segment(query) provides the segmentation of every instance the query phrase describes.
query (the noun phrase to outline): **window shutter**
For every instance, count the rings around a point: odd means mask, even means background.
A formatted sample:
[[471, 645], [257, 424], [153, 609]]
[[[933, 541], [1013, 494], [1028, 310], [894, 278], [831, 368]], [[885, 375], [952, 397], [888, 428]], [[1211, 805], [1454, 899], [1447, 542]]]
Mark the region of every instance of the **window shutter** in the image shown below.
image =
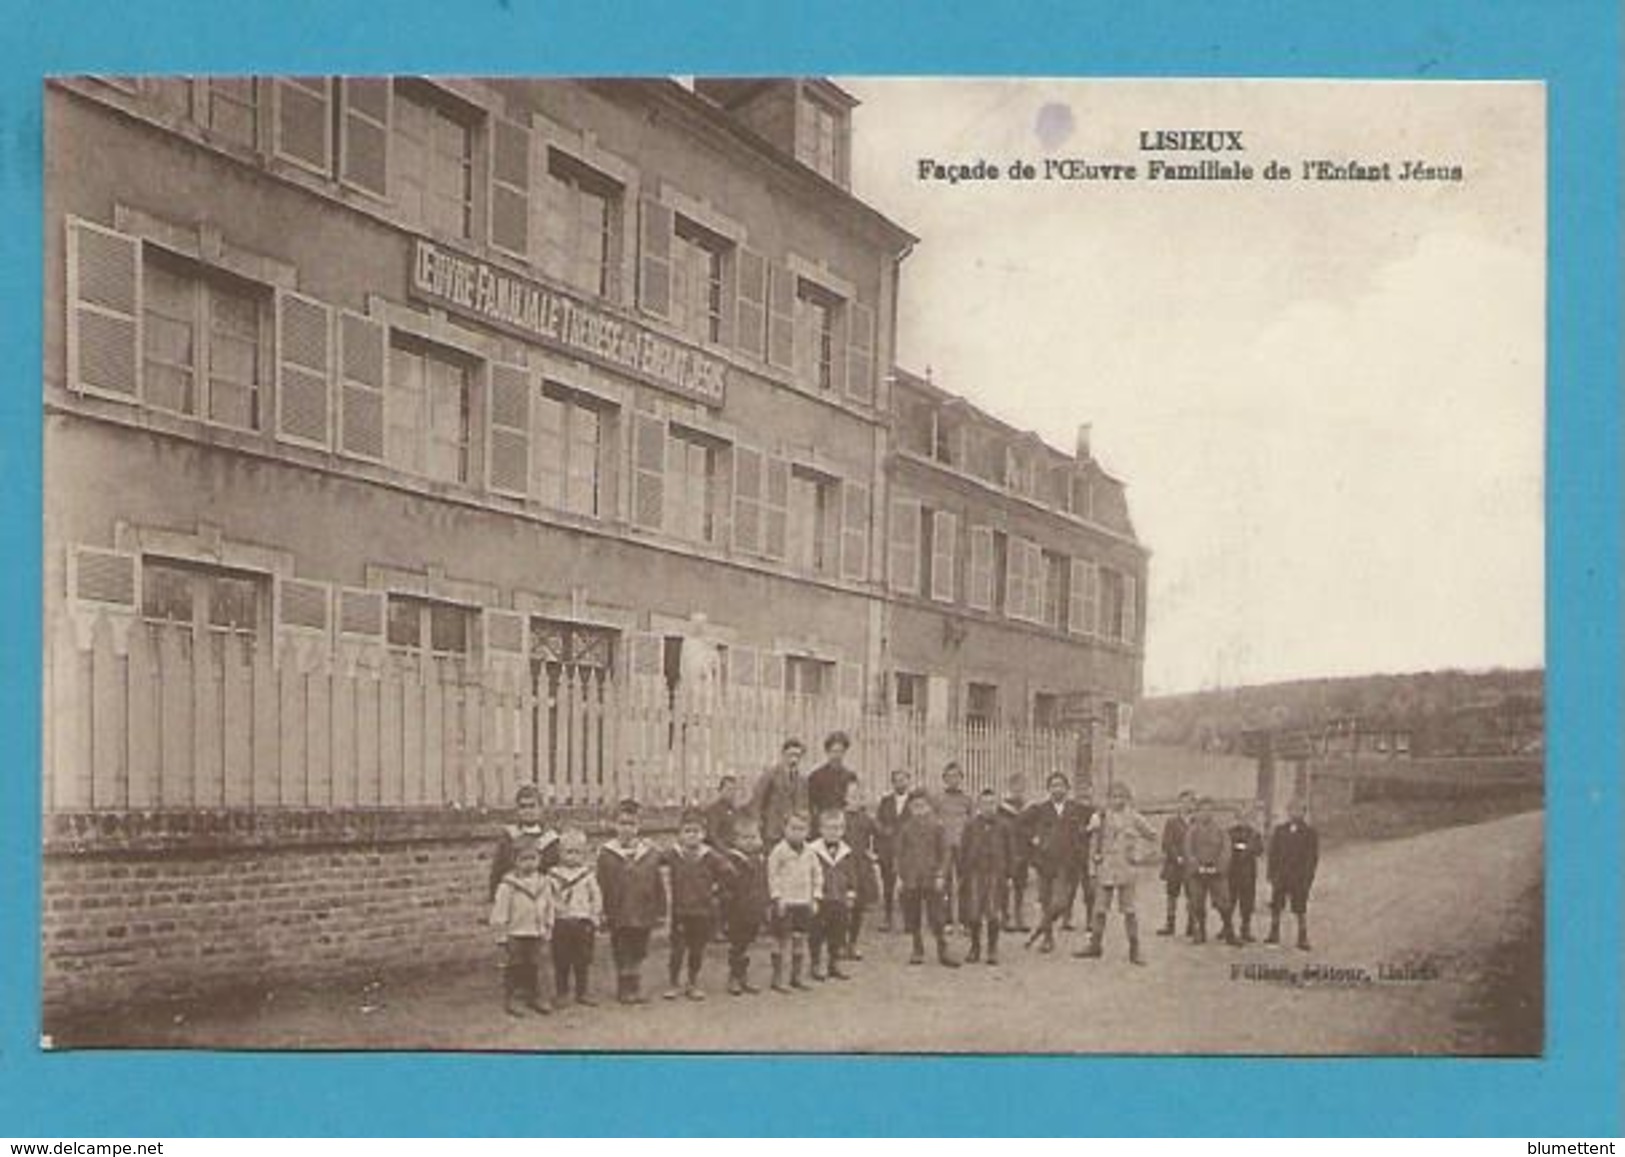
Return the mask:
[[972, 608], [987, 611], [993, 610], [994, 580], [994, 552], [993, 533], [990, 527], [972, 526], [969, 530], [970, 555], [968, 580], [967, 601]]
[[625, 635], [629, 677], [634, 680], [651, 680], [660, 678], [664, 671], [664, 640], [661, 635], [645, 632], [629, 632]]
[[764, 487], [764, 465], [762, 452], [737, 444], [733, 450], [734, 482], [733, 546], [736, 551], [757, 554], [762, 553], [762, 502]]
[[874, 311], [868, 306], [854, 299], [847, 304], [847, 371], [846, 390], [849, 397], [864, 404], [872, 404], [874, 400]]
[[663, 528], [666, 461], [666, 424], [662, 419], [643, 413], [633, 413], [633, 523], [646, 529], [659, 530]]
[[68, 312], [67, 317], [67, 385], [72, 390], [134, 402], [140, 397], [141, 343], [141, 253], [138, 239], [76, 219], [69, 220], [66, 238]]
[[890, 589], [908, 593], [918, 593], [920, 582], [920, 544], [922, 524], [922, 508], [918, 501], [899, 499], [892, 502], [892, 511], [888, 576]]
[[739, 689], [755, 689], [759, 682], [759, 652], [754, 648], [746, 646], [731, 646], [728, 651], [728, 679], [730, 688]]
[[762, 651], [759, 657], [758, 675], [760, 688], [768, 692], [783, 692], [785, 684], [785, 656], [780, 652]]
[[869, 568], [870, 510], [870, 491], [868, 486], [850, 481], [842, 484], [842, 501], [843, 505], [841, 571], [843, 577], [859, 581], [867, 581]]
[[672, 247], [674, 223], [674, 210], [646, 197], [641, 203], [640, 226], [639, 305], [647, 312], [663, 318], [669, 317], [671, 312]]
[[564, 181], [553, 175], [549, 161], [551, 149], [539, 141], [533, 148], [531, 220], [530, 231], [538, 266], [548, 275], [563, 280], [567, 278], [569, 245], [574, 216], [574, 210], [570, 190]]
[[488, 665], [496, 661], [522, 661], [526, 655], [527, 617], [521, 613], [490, 608], [481, 611], [482, 649], [484, 658]]
[[291, 77], [274, 79], [274, 151], [277, 156], [314, 172], [326, 175], [329, 169], [331, 153], [331, 118], [332, 81], [325, 77]]
[[737, 274], [736, 281], [737, 290], [735, 340], [736, 347], [756, 358], [764, 357], [767, 301], [767, 266], [761, 254], [747, 248], [739, 248], [736, 253]]
[[340, 588], [337, 592], [337, 628], [340, 639], [346, 641], [382, 644], [385, 638], [385, 622], [386, 597], [384, 591], [355, 588]]
[[843, 707], [851, 712], [861, 708], [864, 682], [862, 663], [840, 662], [837, 666], [837, 697]]
[[277, 623], [279, 627], [307, 633], [324, 634], [328, 631], [330, 590], [326, 584], [305, 580], [283, 578], [277, 582]]
[[1137, 642], [1138, 611], [1137, 602], [1137, 581], [1135, 576], [1125, 573], [1123, 577], [1123, 590], [1122, 641], [1131, 645]]
[[1007, 562], [1004, 614], [1009, 618], [1020, 619], [1024, 617], [1026, 597], [1026, 572], [1027, 558], [1024, 540], [1010, 536], [1007, 540], [1006, 558]]
[[1027, 558], [1026, 565], [1026, 584], [1025, 617], [1028, 622], [1042, 623], [1044, 616], [1043, 611], [1046, 571], [1041, 547], [1038, 543], [1028, 540], [1023, 543]]
[[96, 604], [101, 607], [116, 608], [133, 613], [140, 608], [140, 558], [132, 553], [86, 547], [75, 547], [70, 551], [68, 584], [71, 596], [76, 602]]
[[787, 553], [789, 462], [784, 458], [770, 457], [766, 461], [763, 509], [763, 553], [772, 559], [783, 560]]
[[347, 78], [340, 81], [339, 97], [341, 103], [339, 153], [340, 178], [344, 183], [382, 198], [388, 197], [388, 147], [391, 129], [392, 105], [392, 80], [381, 77]]
[[341, 384], [339, 414], [339, 439], [342, 452], [375, 461], [384, 460], [385, 375], [388, 363], [388, 331], [384, 324], [344, 310], [339, 316]]
[[937, 511], [932, 513], [932, 564], [930, 597], [935, 600], [952, 603], [956, 598], [957, 528], [957, 517], [951, 512]]
[[277, 296], [277, 432], [283, 440], [326, 448], [329, 444], [330, 320], [331, 310], [323, 303], [281, 290]]
[[530, 470], [530, 434], [531, 382], [527, 367], [490, 362], [489, 371], [487, 466], [487, 486], [491, 490], [519, 497], [526, 497]]
[[1107, 620], [1109, 612], [1109, 601], [1107, 597], [1108, 569], [1102, 566], [1097, 565], [1093, 568], [1094, 576], [1093, 590], [1094, 600], [1093, 634], [1101, 638], [1108, 638], [1111, 633]]
[[1067, 629], [1074, 634], [1086, 634], [1088, 621], [1086, 617], [1087, 568], [1089, 564], [1084, 559], [1070, 559], [1068, 584], [1069, 588]]
[[492, 246], [523, 259], [528, 256], [531, 170], [531, 133], [529, 127], [503, 118], [494, 118], [491, 123], [489, 229]]
[[775, 263], [768, 263], [769, 310], [767, 332], [767, 361], [774, 367], [788, 371], [794, 369], [795, 279], [788, 269]]

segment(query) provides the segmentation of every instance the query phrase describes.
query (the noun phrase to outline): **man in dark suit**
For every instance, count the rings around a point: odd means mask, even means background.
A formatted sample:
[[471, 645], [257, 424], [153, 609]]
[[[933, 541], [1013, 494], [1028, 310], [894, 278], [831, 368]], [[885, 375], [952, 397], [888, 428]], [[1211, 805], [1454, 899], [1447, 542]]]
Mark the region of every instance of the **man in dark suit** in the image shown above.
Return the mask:
[[780, 760], [762, 773], [752, 793], [751, 810], [757, 819], [765, 845], [770, 847], [783, 838], [787, 818], [794, 812], [806, 813], [808, 805], [807, 781], [798, 769], [805, 747], [798, 738], [789, 738], [782, 743]]
[[1054, 950], [1053, 925], [1065, 915], [1080, 881], [1088, 845], [1087, 830], [1092, 809], [1070, 797], [1070, 781], [1066, 775], [1056, 771], [1046, 781], [1048, 798], [1032, 805], [1027, 811], [1027, 824], [1032, 836], [1032, 860], [1038, 876], [1041, 920], [1027, 941], [1028, 946], [1038, 943], [1042, 952]]
[[907, 813], [908, 800], [911, 793], [911, 777], [906, 770], [899, 768], [891, 772], [892, 791], [882, 798], [877, 807], [875, 817], [876, 830], [874, 843], [876, 859], [880, 869], [883, 908], [882, 931], [892, 931], [893, 916], [897, 879], [897, 832]]

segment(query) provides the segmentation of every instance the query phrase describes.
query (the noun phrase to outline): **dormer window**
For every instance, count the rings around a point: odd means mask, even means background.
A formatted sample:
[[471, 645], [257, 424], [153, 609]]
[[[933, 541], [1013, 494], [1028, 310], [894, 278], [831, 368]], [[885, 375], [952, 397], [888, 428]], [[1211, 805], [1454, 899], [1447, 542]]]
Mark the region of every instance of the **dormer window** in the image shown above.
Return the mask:
[[847, 182], [846, 144], [847, 132], [847, 112], [804, 88], [797, 101], [795, 152], [797, 159], [828, 179], [844, 186]]

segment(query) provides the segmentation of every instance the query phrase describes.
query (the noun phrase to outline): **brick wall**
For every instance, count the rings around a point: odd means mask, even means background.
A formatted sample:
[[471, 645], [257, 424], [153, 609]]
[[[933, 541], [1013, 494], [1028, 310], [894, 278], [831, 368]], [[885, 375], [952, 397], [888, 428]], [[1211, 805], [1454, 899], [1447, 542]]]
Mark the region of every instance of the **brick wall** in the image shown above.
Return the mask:
[[[487, 873], [501, 814], [362, 812], [272, 812], [264, 813], [141, 813], [53, 816], [48, 823], [43, 864], [43, 982], [46, 1019], [129, 1002], [156, 1001], [252, 984], [329, 979], [473, 960], [490, 953], [491, 936], [485, 926]], [[569, 818], [604, 835], [599, 816]]]

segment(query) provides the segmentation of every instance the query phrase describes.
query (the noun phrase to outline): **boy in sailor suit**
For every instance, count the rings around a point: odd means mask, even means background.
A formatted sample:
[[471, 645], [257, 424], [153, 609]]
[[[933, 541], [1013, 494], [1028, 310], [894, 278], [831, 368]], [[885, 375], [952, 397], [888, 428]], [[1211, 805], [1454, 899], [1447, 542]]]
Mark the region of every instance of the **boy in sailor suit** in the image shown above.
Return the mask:
[[823, 956], [827, 945], [829, 979], [848, 979], [840, 967], [846, 944], [846, 935], [851, 911], [857, 900], [860, 858], [844, 840], [846, 818], [843, 811], [830, 809], [819, 818], [819, 838], [811, 845], [821, 868], [821, 887], [810, 937], [811, 978], [816, 981], [824, 981]]
[[506, 960], [504, 973], [505, 1009], [509, 1015], [522, 1016], [524, 1005], [543, 1015], [552, 1010], [540, 994], [538, 981], [541, 954], [550, 935], [554, 919], [554, 907], [551, 882], [539, 869], [539, 854], [536, 847], [522, 844], [515, 849], [513, 866], [498, 883], [489, 920], [505, 950]]
[[634, 800], [624, 800], [617, 809], [615, 837], [600, 849], [597, 872], [617, 977], [617, 999], [624, 1004], [644, 1004], [646, 1000], [641, 991], [641, 967], [647, 954], [651, 931], [666, 913], [667, 903], [659, 850], [639, 836], [639, 808]]
[[524, 783], [516, 790], [514, 823], [505, 826], [494, 848], [489, 875], [489, 897], [494, 900], [498, 885], [513, 866], [515, 849], [522, 844], [528, 844], [538, 849], [541, 871], [545, 873], [559, 862], [558, 835], [543, 820], [541, 798], [536, 784]]
[[[772, 954], [772, 988], [779, 994], [806, 988], [801, 979], [804, 949], [812, 924], [816, 901], [822, 890], [821, 869], [818, 857], [807, 843], [808, 820], [804, 813], [791, 812], [784, 822], [784, 838], [769, 852], [767, 868], [774, 946]], [[789, 987], [784, 985], [784, 960], [788, 946], [790, 959]]]
[[588, 987], [596, 930], [603, 921], [602, 893], [593, 867], [587, 863], [587, 836], [580, 828], [566, 828], [559, 841], [561, 862], [547, 873], [555, 894], [555, 917], [551, 951], [555, 982], [555, 1000], [562, 1002], [572, 994], [577, 1005], [591, 1006], [595, 1003], [589, 996]]

